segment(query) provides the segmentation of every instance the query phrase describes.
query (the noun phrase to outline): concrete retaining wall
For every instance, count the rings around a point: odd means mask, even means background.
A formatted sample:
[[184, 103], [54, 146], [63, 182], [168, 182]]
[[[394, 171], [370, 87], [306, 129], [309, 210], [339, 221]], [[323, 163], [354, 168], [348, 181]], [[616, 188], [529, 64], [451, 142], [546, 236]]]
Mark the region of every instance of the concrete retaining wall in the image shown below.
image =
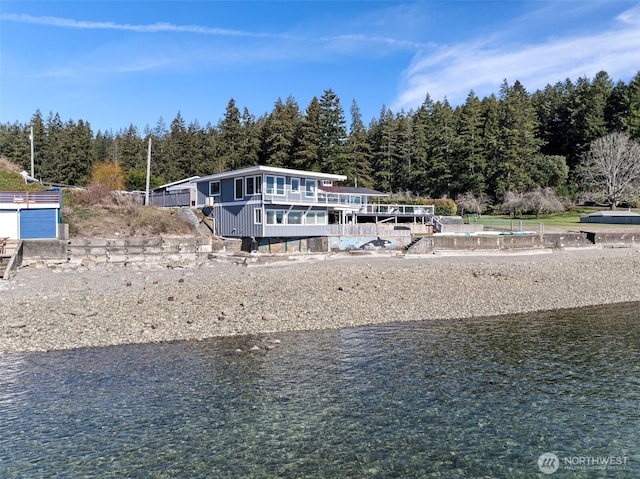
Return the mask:
[[613, 247], [636, 246], [640, 246], [640, 231], [637, 233], [608, 233], [604, 232], [600, 233], [584, 232], [595, 245], [603, 245]]
[[235, 253], [240, 252], [241, 241], [208, 237], [151, 237], [145, 238], [103, 239], [99, 238], [74, 238], [67, 240], [23, 240], [22, 266], [76, 266], [93, 267], [101, 265], [126, 266], [145, 263], [150, 264], [164, 264], [168, 266], [186, 265], [206, 261], [210, 254], [222, 252]]
[[[148, 238], [100, 239], [73, 238], [68, 240], [22, 240], [21, 266], [74, 267], [82, 266], [90, 268], [101, 265], [125, 266], [139, 264], [156, 264], [170, 266], [190, 265], [205, 262], [216, 253], [241, 253], [242, 240], [223, 239], [212, 237], [154, 237]], [[550, 233], [530, 235], [470, 236], [427, 236], [410, 245], [406, 252], [410, 254], [427, 254], [436, 251], [454, 250], [463, 251], [488, 250], [507, 250], [549, 248], [556, 249], [590, 247], [640, 247], [640, 233], [598, 233], [582, 231], [565, 233]], [[333, 244], [338, 250], [348, 250], [332, 243], [336, 238], [317, 238], [299, 239], [295, 246], [287, 243], [275, 245], [260, 245], [259, 251], [265, 252], [264, 247], [276, 248], [269, 253], [310, 252], [327, 252]], [[361, 238], [359, 243], [352, 249], [401, 250], [407, 247], [409, 236], [396, 237], [388, 243], [378, 244], [379, 238]], [[370, 239], [371, 248], [362, 245]]]
[[556, 249], [594, 247], [635, 247], [640, 246], [640, 233], [596, 233], [583, 231], [582, 232], [550, 233], [531, 235], [470, 236], [436, 236], [423, 238], [408, 249], [408, 253], [415, 254], [426, 254], [440, 250], [466, 251], [483, 250], [508, 250], [546, 248]]

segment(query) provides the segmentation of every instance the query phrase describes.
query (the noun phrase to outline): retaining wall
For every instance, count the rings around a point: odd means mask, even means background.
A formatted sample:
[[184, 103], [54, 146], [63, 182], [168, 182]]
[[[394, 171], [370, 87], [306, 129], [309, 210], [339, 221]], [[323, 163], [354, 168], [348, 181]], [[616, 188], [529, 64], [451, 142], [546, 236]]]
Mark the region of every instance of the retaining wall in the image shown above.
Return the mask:
[[187, 265], [206, 261], [210, 254], [222, 252], [235, 253], [240, 251], [241, 240], [233, 240], [210, 237], [152, 237], [146, 238], [103, 239], [99, 238], [74, 238], [67, 240], [23, 240], [22, 266], [75, 266], [94, 267], [100, 265], [126, 266], [138, 264], [160, 264], [170, 266]]
[[640, 233], [597, 233], [582, 231], [581, 232], [549, 233], [530, 235], [471, 236], [436, 236], [423, 238], [408, 249], [408, 253], [415, 254], [427, 254], [438, 250], [457, 251], [492, 250], [509, 250], [546, 248], [557, 249], [595, 247], [635, 247], [640, 246]]

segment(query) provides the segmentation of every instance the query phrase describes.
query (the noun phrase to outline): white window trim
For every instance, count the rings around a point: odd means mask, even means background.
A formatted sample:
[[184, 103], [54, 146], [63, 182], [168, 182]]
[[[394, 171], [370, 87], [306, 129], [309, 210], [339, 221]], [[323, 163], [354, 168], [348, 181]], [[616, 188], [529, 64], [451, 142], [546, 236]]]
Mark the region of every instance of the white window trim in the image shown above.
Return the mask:
[[263, 220], [261, 219], [263, 218], [262, 209], [260, 208], [256, 208], [254, 211], [254, 224], [262, 224]]
[[[317, 180], [311, 179], [307, 179], [305, 182], [305, 198], [315, 198], [317, 193], [318, 185], [318, 184]], [[310, 191], [308, 187], [312, 182], [313, 184], [313, 189]]]
[[[247, 177], [245, 177], [245, 181], [244, 190], [246, 196], [252, 196], [256, 194], [256, 178], [251, 176]], [[250, 182], [251, 180], [252, 182], [253, 190], [250, 194], [248, 186]]]
[[[219, 180], [209, 181], [209, 196], [220, 196], [221, 192], [221, 185]], [[211, 187], [213, 183], [217, 183], [218, 185], [218, 192], [216, 193], [211, 193]]]
[[[234, 199], [236, 200], [240, 200], [244, 199], [244, 178], [234, 178]], [[238, 181], [240, 182], [242, 195], [238, 197]]]

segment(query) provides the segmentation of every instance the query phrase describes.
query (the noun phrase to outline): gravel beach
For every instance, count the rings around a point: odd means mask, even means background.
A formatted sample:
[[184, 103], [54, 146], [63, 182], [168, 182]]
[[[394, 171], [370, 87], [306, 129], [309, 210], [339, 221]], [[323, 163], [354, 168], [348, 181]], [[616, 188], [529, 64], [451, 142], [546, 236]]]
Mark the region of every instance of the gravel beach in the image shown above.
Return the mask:
[[407, 256], [343, 255], [304, 257], [293, 261], [246, 267], [227, 262], [212, 261], [204, 266], [172, 269], [158, 266], [84, 269], [57, 271], [41, 268], [22, 268], [10, 281], [0, 281], [0, 354], [134, 343], [203, 339], [216, 336], [250, 334], [272, 335], [281, 331], [331, 328], [399, 321], [476, 317], [623, 302], [640, 302], [640, 248], [618, 248], [519, 253]]

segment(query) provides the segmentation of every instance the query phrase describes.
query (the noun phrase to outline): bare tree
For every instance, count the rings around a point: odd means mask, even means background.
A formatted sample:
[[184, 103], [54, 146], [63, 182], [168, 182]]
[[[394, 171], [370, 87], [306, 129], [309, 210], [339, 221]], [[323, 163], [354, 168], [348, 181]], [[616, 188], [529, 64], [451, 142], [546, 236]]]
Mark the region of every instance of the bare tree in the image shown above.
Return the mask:
[[528, 212], [535, 213], [537, 219], [542, 214], [560, 213], [566, 210], [566, 206], [562, 199], [558, 197], [553, 188], [548, 187], [546, 188], [538, 188], [526, 193], [524, 199], [525, 204], [524, 208]]
[[634, 141], [625, 133], [612, 133], [604, 137], [595, 140], [591, 143], [589, 152], [584, 159], [580, 166], [580, 172], [588, 190], [598, 192], [605, 195], [613, 210], [621, 201], [627, 200], [637, 195], [637, 191], [640, 187], [640, 144]]
[[480, 214], [484, 213], [490, 205], [491, 201], [487, 195], [481, 194], [477, 196], [472, 192], [467, 192], [457, 196], [456, 201], [457, 204], [462, 213], [466, 212]]

